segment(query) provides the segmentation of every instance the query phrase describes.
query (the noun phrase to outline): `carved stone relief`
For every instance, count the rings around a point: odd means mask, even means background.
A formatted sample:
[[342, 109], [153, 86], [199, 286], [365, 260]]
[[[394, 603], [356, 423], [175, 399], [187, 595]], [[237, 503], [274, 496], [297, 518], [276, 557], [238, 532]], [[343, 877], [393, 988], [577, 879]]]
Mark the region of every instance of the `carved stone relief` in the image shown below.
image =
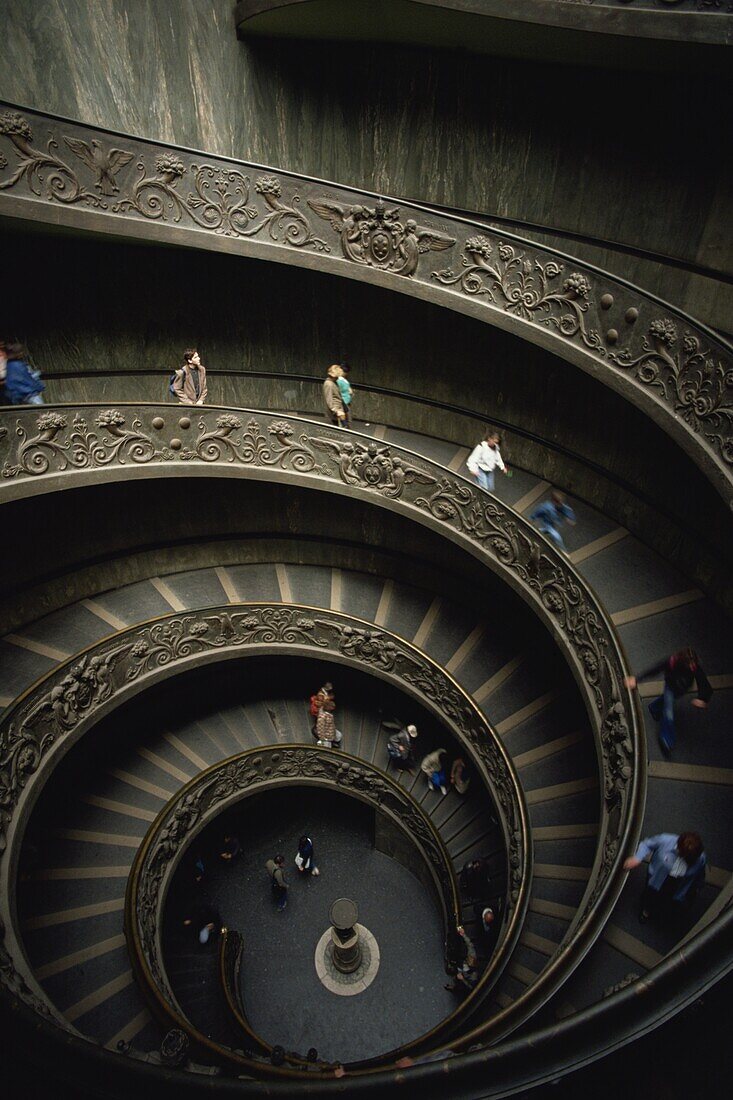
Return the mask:
[[[410, 685], [411, 689], [448, 723], [465, 744], [477, 770], [495, 796], [498, 816], [503, 828], [510, 870], [506, 900], [507, 936], [516, 934], [529, 883], [529, 856], [523, 800], [513, 769], [486, 720], [444, 671], [408, 643], [381, 630], [368, 630], [339, 613], [287, 605], [247, 604], [174, 614], [114, 635], [75, 660], [54, 670], [5, 715], [0, 725], [0, 864], [6, 857], [8, 828], [30, 780], [43, 768], [44, 758], [59, 741], [94, 723], [95, 713], [145, 678], [153, 683], [157, 674], [175, 664], [207, 653], [246, 652], [247, 647], [309, 648], [349, 660]], [[217, 769], [212, 786], [184, 796], [164, 822], [149, 869], [152, 883], [160, 877], [184, 837], [195, 827], [201, 814], [200, 797], [218, 801], [262, 779], [262, 772], [250, 761]], [[342, 756], [333, 774], [323, 771], [330, 782], [367, 793], [374, 802], [395, 798], [389, 781]], [[0, 961], [0, 983], [34, 1008], [35, 999], [6, 949]], [[301, 775], [306, 759], [313, 778], [319, 766], [305, 749], [301, 754], [283, 754], [278, 765], [281, 777]], [[431, 834], [415, 820], [415, 835], [427, 842]], [[155, 922], [154, 914], [143, 912], [142, 919]], [[142, 911], [148, 903], [141, 897]]]
[[[8, 106], [0, 116], [0, 211], [5, 195], [27, 200], [42, 220], [42, 204], [66, 207], [68, 221], [79, 206], [103, 233], [106, 219], [128, 219], [167, 226], [167, 239], [174, 240], [179, 227], [244, 243], [251, 239], [274, 248], [311, 253], [308, 264], [334, 271], [334, 262], [391, 279], [395, 287], [407, 280], [424, 288], [424, 295], [454, 308], [457, 296], [477, 307], [476, 317], [498, 324], [497, 313], [519, 325], [517, 332], [586, 368], [628, 396], [630, 383], [648, 414], [688, 447], [728, 501], [733, 480], [733, 349], [725, 341], [684, 315], [667, 315], [655, 299], [603, 272], [493, 228], [368, 194], [358, 195], [336, 187], [326, 192], [323, 182], [281, 174], [266, 174], [257, 167], [130, 138], [123, 143], [114, 135]], [[219, 424], [212, 439], [200, 441], [202, 458], [227, 445], [227, 424]], [[433, 269], [427, 254], [449, 250], [456, 259], [452, 266]], [[340, 243], [337, 251], [314, 231], [323, 220]], [[44, 130], [44, 143], [34, 141], [34, 131]], [[699, 0], [707, 11], [716, 5]]]
[[[339, 753], [314, 747], [280, 746], [253, 750], [215, 766], [188, 785], [186, 792], [163, 812], [151, 828], [137, 856], [134, 877], [135, 889], [128, 901], [134, 925], [134, 948], [159, 992], [166, 1001], [175, 1003], [164, 973], [159, 932], [169, 876], [188, 843], [203, 825], [230, 802], [269, 785], [300, 780], [337, 786], [346, 793], [354, 794], [390, 814], [413, 839], [431, 870], [440, 894], [444, 912], [451, 923], [460, 923], [457, 889], [448, 854], [434, 828], [417, 803], [396, 783], [365, 762]], [[500, 939], [496, 951], [503, 951]]]
[[[335, 482], [409, 507], [464, 539], [500, 572], [512, 578], [526, 600], [549, 619], [558, 637], [574, 656], [593, 706], [603, 764], [605, 804], [609, 813], [618, 805], [624, 818], [633, 799], [628, 791], [634, 772], [636, 736], [633, 707], [622, 685], [624, 672], [613, 630], [585, 583], [566, 558], [541, 537], [532, 524], [460, 476], [447, 473], [443, 467], [401, 449], [304, 420], [273, 418], [267, 414], [202, 409], [191, 428], [192, 442], [161, 438], [171, 407], [142, 407], [126, 411], [85, 409], [70, 413], [24, 411], [0, 415], [16, 425], [0, 442], [3, 478], [12, 481], [120, 464], [215, 463], [242, 468], [269, 468]], [[359, 660], [374, 651], [385, 670], [395, 654], [353, 630], [344, 642]], [[169, 623], [163, 628], [169, 636], [165, 646], [152, 636], [146, 643], [161, 662], [171, 659], [170, 639], [180, 627]], [[223, 639], [243, 636], [243, 626], [224, 615], [216, 636]], [[199, 641], [203, 646], [208, 626], [198, 622]], [[89, 431], [86, 423], [94, 417], [99, 431]], [[464, 722], [457, 702], [455, 721]], [[179, 642], [187, 647], [194, 643], [187, 637]], [[451, 698], [450, 689], [445, 695], [445, 706]]]

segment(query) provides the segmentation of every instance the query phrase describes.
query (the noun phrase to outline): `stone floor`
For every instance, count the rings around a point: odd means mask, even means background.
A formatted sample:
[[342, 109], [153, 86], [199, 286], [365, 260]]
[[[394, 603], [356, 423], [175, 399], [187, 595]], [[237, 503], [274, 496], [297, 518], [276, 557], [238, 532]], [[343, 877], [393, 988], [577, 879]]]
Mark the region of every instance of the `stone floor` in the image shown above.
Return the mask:
[[[453, 995], [444, 990], [442, 921], [432, 900], [418, 880], [406, 868], [372, 847], [372, 811], [338, 793], [303, 788], [271, 793], [253, 799], [208, 833], [212, 846], [229, 826], [241, 839], [244, 853], [230, 866], [209, 861], [212, 868], [206, 883], [207, 900], [217, 907], [225, 924], [243, 934], [242, 992], [247, 1018], [255, 1031], [266, 1041], [304, 1054], [312, 1046], [327, 1060], [353, 1061], [388, 1051], [430, 1030], [457, 1006]], [[329, 925], [329, 905], [338, 897], [350, 896], [358, 905], [359, 919], [377, 938], [381, 962], [375, 981], [359, 996], [339, 997], [327, 990], [317, 976], [314, 961], [316, 944]], [[286, 876], [290, 885], [287, 908], [280, 914], [273, 903], [264, 862], [279, 851], [286, 855]], [[313, 837], [320, 877], [301, 876], [293, 863], [298, 839], [305, 830]], [[170, 900], [174, 905], [180, 886], [176, 883]]]

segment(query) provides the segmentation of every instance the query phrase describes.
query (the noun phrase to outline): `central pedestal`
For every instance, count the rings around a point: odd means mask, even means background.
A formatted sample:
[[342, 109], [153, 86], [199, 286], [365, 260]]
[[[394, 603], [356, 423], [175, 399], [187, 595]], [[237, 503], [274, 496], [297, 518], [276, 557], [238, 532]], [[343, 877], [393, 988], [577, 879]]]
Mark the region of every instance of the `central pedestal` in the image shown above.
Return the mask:
[[330, 910], [331, 927], [321, 937], [316, 947], [315, 964], [318, 977], [326, 988], [339, 995], [354, 995], [364, 991], [371, 983], [376, 975], [380, 960], [379, 949], [375, 938], [367, 929], [357, 923], [358, 911], [356, 904], [348, 898], [341, 898], [334, 902]]
[[362, 952], [357, 924], [358, 910], [354, 902], [349, 899], [343, 898], [334, 902], [330, 910], [332, 949], [333, 964], [340, 973], [347, 974], [355, 972], [361, 964], [362, 958]]

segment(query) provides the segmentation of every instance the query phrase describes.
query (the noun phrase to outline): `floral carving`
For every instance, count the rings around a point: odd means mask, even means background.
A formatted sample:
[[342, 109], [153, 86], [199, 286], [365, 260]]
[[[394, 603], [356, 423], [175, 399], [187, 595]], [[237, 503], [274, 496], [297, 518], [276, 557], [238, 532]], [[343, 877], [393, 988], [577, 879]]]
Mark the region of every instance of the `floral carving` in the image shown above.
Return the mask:
[[398, 657], [398, 651], [397, 646], [393, 639], [381, 632], [355, 628], [346, 625], [340, 632], [338, 643], [339, 650], [346, 655], [387, 671], [394, 671]]
[[[0, 180], [0, 192], [14, 187], [24, 179], [33, 196], [66, 204], [83, 203], [107, 209], [101, 198], [84, 187], [73, 170], [57, 154], [59, 146], [52, 133], [47, 142], [45, 151], [33, 148], [33, 132], [25, 118], [17, 112], [5, 111], [0, 114], [0, 134], [9, 138], [15, 148], [18, 163], [15, 171], [7, 180]], [[7, 167], [7, 158], [3, 157], [3, 168]]]
[[725, 362], [704, 346], [698, 336], [688, 330], [684, 331], [680, 342], [677, 325], [669, 318], [656, 318], [650, 323], [647, 336], [642, 339], [642, 354], [634, 355], [629, 349], [609, 354], [609, 358], [620, 367], [632, 373], [638, 381], [658, 392], [678, 415], [696, 432], [700, 433], [714, 443], [724, 463], [733, 465], [733, 364]]
[[171, 153], [161, 153], [154, 158], [155, 174], [149, 174], [144, 157], [140, 158], [137, 165], [138, 177], [129, 194], [114, 204], [113, 213], [133, 212], [151, 220], [171, 221], [175, 224], [188, 219], [200, 228], [231, 237], [253, 237], [266, 230], [271, 240], [297, 247], [310, 247], [317, 251], [331, 251], [323, 240], [313, 235], [308, 221], [298, 208], [299, 196], [294, 195], [290, 206], [281, 201], [282, 189], [280, 182], [274, 177], [258, 177], [253, 190], [264, 199], [264, 211], [251, 201], [251, 177], [233, 167], [191, 163], [189, 167], [193, 190], [183, 194], [176, 187], [188, 169], [181, 158]]
[[125, 465], [128, 461], [137, 464], [173, 457], [168, 450], [157, 448], [151, 438], [142, 431], [142, 423], [138, 417], [134, 418], [130, 428], [125, 428], [126, 418], [116, 409], [101, 411], [96, 417], [97, 431], [88, 428], [87, 420], [80, 414], [75, 415], [68, 438], [58, 439], [59, 433], [67, 429], [68, 423], [63, 415], [53, 412], [42, 413], [36, 420], [36, 435], [29, 437], [20, 419], [16, 423], [16, 435], [19, 441], [15, 463], [5, 462], [2, 472], [4, 478], [14, 478], [24, 474], [35, 476], [46, 474], [53, 468], [53, 472], [62, 472], [69, 469], [87, 469], [108, 466], [114, 463]]
[[580, 338], [585, 346], [602, 356], [605, 352], [599, 331], [587, 326], [588, 301], [590, 290], [589, 279], [576, 271], [566, 277], [561, 287], [552, 287], [565, 267], [553, 260], [544, 264], [502, 241], [497, 245], [498, 259], [492, 260], [492, 245], [483, 235], [467, 238], [462, 259], [462, 271], [456, 273], [451, 269], [433, 272], [431, 277], [444, 286], [459, 286], [463, 292], [472, 296], [483, 297], [491, 304], [522, 319], [553, 328], [566, 339]]
[[[619, 375], [631, 379], [642, 397], [654, 396], [652, 416], [667, 415], [671, 433], [690, 432], [698, 445], [698, 461], [729, 499], [733, 456], [730, 383], [733, 361], [730, 348], [685, 319], [656, 318], [650, 322], [643, 347], [635, 323], [641, 311], [658, 308], [606, 273], [587, 268], [568, 271], [568, 260], [479, 224], [466, 233], [465, 224], [444, 216], [449, 224], [420, 225], [407, 209], [366, 194], [357, 203], [349, 193], [323, 194], [320, 186], [304, 180], [298, 185], [313, 214], [327, 222], [340, 241], [340, 256], [349, 263], [429, 283], [467, 296], [487, 305], [486, 321], [494, 311], [517, 318], [561, 338], [574, 362], [580, 349], [593, 361], [587, 368], [595, 372], [601, 363], [614, 386]], [[90, 205], [106, 217], [126, 216], [223, 236], [330, 254], [332, 246], [316, 234], [291, 181], [249, 165], [208, 158], [205, 163], [185, 151], [130, 139], [126, 149], [113, 148], [114, 137], [49, 118], [31, 123], [21, 110], [0, 109], [0, 194], [12, 190], [21, 197], [69, 206]], [[459, 269], [420, 271], [421, 254], [454, 248], [458, 239], [464, 241]], [[658, 5], [681, 4], [703, 10], [732, 9], [729, 0], [656, 0]], [[35, 148], [33, 128], [45, 126], [49, 135], [45, 149]], [[78, 160], [68, 163], [58, 153], [65, 145]], [[79, 176], [78, 169], [94, 183], [88, 188]], [[125, 168], [134, 158], [136, 171]]]
[[206, 462], [235, 462], [258, 467], [275, 467], [302, 472], [312, 471], [316, 464], [312, 451], [307, 446], [307, 437], [302, 435], [299, 442], [293, 441], [293, 428], [287, 422], [280, 420], [272, 421], [267, 432], [269, 439], [263, 433], [260, 423], [251, 417], [241, 434], [242, 420], [233, 414], [223, 414], [217, 417], [215, 430], [208, 430], [204, 418], [199, 423], [200, 434], [193, 448], [184, 450], [181, 456], [184, 460], [199, 459]]

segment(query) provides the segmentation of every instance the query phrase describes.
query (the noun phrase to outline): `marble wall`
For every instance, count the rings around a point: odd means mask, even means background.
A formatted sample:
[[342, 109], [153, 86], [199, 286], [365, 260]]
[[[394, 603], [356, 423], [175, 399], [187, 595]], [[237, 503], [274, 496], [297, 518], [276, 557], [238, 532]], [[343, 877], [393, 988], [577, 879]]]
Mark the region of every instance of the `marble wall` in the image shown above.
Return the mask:
[[[0, 10], [4, 57], [0, 72], [0, 98], [105, 126], [405, 197], [491, 213], [645, 249], [722, 271], [733, 272], [733, 242], [726, 229], [733, 206], [733, 188], [718, 130], [730, 99], [729, 87], [695, 73], [648, 74], [497, 59], [448, 50], [279, 40], [237, 41], [231, 0], [3, 0]], [[545, 240], [641, 283], [715, 326], [729, 331], [733, 291], [729, 282], [549, 234]]]
[[[686, 565], [701, 584], [707, 584], [726, 555], [726, 509], [707, 481], [652, 421], [607, 387], [550, 353], [474, 319], [385, 289], [299, 268], [208, 252], [80, 239], [70, 235], [8, 235], [13, 277], [2, 303], [46, 379], [49, 402], [169, 401], [168, 382], [185, 346], [198, 346], [210, 371], [208, 403], [322, 413], [320, 381], [329, 362], [349, 360], [357, 392], [356, 417], [396, 425], [471, 446], [487, 421], [506, 426], [508, 460], [586, 499]], [[369, 393], [364, 387], [384, 388], [392, 394]], [[436, 408], [430, 401], [444, 403], [453, 409]], [[426, 398], [423, 403], [397, 393]]]

